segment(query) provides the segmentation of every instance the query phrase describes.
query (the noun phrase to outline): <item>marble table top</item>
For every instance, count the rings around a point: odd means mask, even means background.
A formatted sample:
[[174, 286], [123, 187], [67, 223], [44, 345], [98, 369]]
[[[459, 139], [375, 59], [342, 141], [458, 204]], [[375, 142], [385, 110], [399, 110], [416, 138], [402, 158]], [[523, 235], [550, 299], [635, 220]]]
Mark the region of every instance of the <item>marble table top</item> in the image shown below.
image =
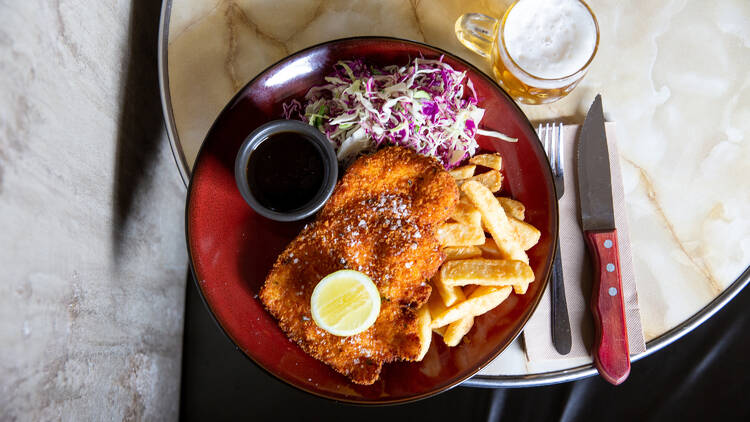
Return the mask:
[[[641, 311], [646, 340], [654, 339], [691, 317], [730, 286], [750, 264], [750, 142], [745, 138], [750, 131], [750, 62], [750, 3], [742, 0], [715, 2], [671, 2], [592, 0], [588, 2], [598, 17], [602, 36], [598, 55], [583, 82], [566, 98], [550, 105], [521, 107], [533, 122], [557, 119], [567, 123], [580, 123], [596, 92], [604, 95], [606, 119], [617, 122], [619, 149]], [[206, 132], [221, 109], [239, 88], [270, 64], [305, 47], [338, 38], [361, 35], [383, 35], [410, 39], [441, 47], [469, 61], [490, 74], [489, 64], [460, 45], [453, 34], [453, 23], [462, 13], [479, 12], [500, 17], [510, 1], [462, 0], [294, 0], [172, 0], [168, 37], [168, 79], [176, 129], [188, 163], [192, 163]], [[517, 343], [482, 373], [501, 374], [529, 374], [570, 367], [587, 361], [538, 366], [528, 363]]]
[[0, 421], [178, 420], [187, 255], [184, 240], [185, 189], [175, 168], [162, 118], [155, 65], [160, 4], [152, 1], [110, 2], [28, 0], [0, 2], [0, 238]]

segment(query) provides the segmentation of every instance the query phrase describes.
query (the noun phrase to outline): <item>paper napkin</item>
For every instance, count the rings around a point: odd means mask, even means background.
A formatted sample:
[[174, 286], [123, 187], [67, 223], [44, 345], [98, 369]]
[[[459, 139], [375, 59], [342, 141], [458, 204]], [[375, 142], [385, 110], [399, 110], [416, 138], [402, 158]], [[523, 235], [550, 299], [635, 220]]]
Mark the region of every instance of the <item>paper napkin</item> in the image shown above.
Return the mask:
[[[560, 355], [553, 346], [551, 334], [551, 304], [549, 285], [537, 309], [525, 327], [523, 335], [527, 360], [535, 362], [563, 359], [573, 359], [591, 356], [594, 333], [593, 322], [589, 304], [593, 271], [580, 224], [575, 159], [580, 126], [568, 126], [563, 128], [564, 140], [565, 195], [559, 201], [560, 243], [566, 298], [571, 326], [572, 348], [568, 355]], [[629, 346], [631, 355], [646, 351], [636, 289], [619, 158], [616, 145], [615, 125], [608, 122], [605, 126], [608, 142], [611, 171], [613, 204], [618, 237], [618, 243]]]

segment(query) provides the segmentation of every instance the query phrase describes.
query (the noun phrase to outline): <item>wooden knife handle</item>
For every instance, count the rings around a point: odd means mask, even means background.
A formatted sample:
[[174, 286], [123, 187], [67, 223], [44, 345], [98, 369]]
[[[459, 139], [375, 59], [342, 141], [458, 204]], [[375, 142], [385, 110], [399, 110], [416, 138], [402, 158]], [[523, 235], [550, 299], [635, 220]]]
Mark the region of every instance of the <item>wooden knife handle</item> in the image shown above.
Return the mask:
[[615, 385], [622, 383], [629, 375], [630, 369], [629, 349], [623, 298], [616, 230], [609, 231], [588, 231], [584, 232], [587, 244], [595, 268], [591, 301], [591, 308], [593, 313], [596, 331], [594, 347], [594, 358], [595, 364], [601, 376], [607, 381]]

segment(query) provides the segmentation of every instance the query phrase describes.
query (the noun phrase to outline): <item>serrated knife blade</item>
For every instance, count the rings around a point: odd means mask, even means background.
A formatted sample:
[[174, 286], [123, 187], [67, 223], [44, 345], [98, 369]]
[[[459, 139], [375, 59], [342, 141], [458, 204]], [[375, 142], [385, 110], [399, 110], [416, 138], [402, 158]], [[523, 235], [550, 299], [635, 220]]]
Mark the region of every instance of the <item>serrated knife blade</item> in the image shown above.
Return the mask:
[[605, 130], [601, 96], [597, 95], [586, 117], [580, 134], [577, 153], [578, 180], [579, 188], [582, 224], [584, 230], [610, 230], [615, 228], [614, 214], [611, 187], [610, 163]]

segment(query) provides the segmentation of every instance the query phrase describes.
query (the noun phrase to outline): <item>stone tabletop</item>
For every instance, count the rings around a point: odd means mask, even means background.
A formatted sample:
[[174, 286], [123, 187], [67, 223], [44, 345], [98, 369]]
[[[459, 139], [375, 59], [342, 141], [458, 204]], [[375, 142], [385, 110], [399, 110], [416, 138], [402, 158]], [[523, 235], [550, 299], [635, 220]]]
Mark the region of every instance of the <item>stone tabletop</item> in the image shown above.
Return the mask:
[[[532, 122], [557, 119], [567, 123], [580, 123], [596, 92], [603, 94], [606, 118], [617, 123], [620, 156], [641, 310], [646, 340], [654, 339], [689, 318], [727, 288], [750, 265], [750, 144], [745, 138], [750, 131], [750, 40], [750, 3], [740, 0], [717, 2], [628, 2], [590, 0], [601, 29], [600, 47], [596, 60], [580, 86], [568, 97], [551, 105], [522, 107]], [[295, 1], [261, 0], [173, 0], [169, 28], [168, 51], [168, 76], [176, 129], [188, 162], [192, 163], [202, 140], [219, 111], [239, 88], [270, 64], [298, 50], [327, 40], [358, 35], [383, 35], [410, 39], [442, 47], [490, 73], [489, 64], [460, 45], [453, 34], [453, 23], [462, 13], [479, 12], [499, 17], [510, 2], [478, 0], [299, 0]], [[484, 372], [498, 374], [534, 373], [586, 362], [574, 362], [542, 367], [527, 363], [517, 344]]]
[[176, 420], [179, 401], [184, 301], [187, 265], [183, 227], [185, 188], [176, 172], [163, 125], [158, 89], [156, 47], [159, 17], [159, 1], [110, 2], [29, 0], [0, 3], [0, 246], [0, 421]]

